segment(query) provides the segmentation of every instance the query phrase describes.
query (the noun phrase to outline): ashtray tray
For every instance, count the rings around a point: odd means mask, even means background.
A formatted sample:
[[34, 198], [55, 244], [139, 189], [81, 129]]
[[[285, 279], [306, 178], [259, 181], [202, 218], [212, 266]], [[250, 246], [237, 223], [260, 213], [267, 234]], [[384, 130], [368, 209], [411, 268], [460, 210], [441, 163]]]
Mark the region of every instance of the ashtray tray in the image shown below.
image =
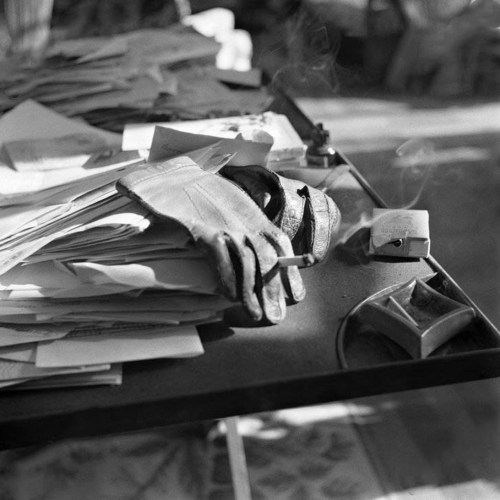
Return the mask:
[[396, 289], [371, 300], [364, 302], [359, 309], [358, 313], [361, 321], [369, 324], [401, 346], [414, 358], [425, 358], [438, 347], [458, 333], [476, 315], [473, 308], [460, 303], [438, 292], [420, 279], [416, 278]]
[[339, 358], [344, 367], [359, 367], [391, 361], [421, 359], [431, 356], [497, 346], [499, 341], [482, 325], [474, 307], [461, 301], [459, 293], [454, 293], [452, 288], [438, 272], [422, 278], [415, 278], [407, 282], [389, 287], [378, 292], [359, 303], [342, 322], [337, 338]]

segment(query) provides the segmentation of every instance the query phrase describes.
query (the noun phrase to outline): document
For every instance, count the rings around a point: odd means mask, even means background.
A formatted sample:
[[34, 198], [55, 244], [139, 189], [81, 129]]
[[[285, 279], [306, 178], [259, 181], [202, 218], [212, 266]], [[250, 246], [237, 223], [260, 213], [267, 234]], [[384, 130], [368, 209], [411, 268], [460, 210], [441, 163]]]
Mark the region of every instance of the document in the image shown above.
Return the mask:
[[134, 289], [188, 290], [192, 292], [214, 294], [218, 286], [217, 277], [206, 259], [179, 259], [165, 259], [118, 265], [107, 265], [89, 262], [80, 262], [68, 263], [66, 267], [80, 283], [85, 283], [97, 285], [110, 285], [117, 284]]
[[[205, 139], [206, 142], [196, 142], [193, 149], [214, 141], [213, 137], [228, 139], [237, 139], [257, 143], [270, 144], [266, 160], [268, 166], [273, 168], [278, 165], [290, 167], [306, 166], [305, 154], [306, 146], [286, 116], [271, 111], [259, 114], [177, 122], [137, 123], [127, 123], [124, 129], [122, 143], [122, 150], [150, 150], [156, 126], [198, 135], [197, 141], [202, 141], [204, 136], [209, 136], [213, 139]], [[252, 158], [253, 163], [246, 163], [248, 159], [240, 155], [240, 164], [257, 164], [258, 158]], [[184, 145], [180, 149], [186, 150]]]
[[4, 142], [3, 146], [11, 165], [18, 171], [41, 171], [82, 167], [94, 155], [99, 152], [106, 151], [108, 147], [104, 138], [99, 134], [95, 133], [81, 132], [53, 138], [23, 140]]
[[[189, 152], [198, 152], [208, 148], [213, 147], [220, 157], [226, 156], [228, 165], [242, 166], [252, 164], [264, 164], [272, 144], [270, 143], [249, 141], [241, 139], [226, 139], [208, 135], [187, 133], [170, 128], [158, 126], [154, 130], [153, 138], [150, 147], [150, 151], [148, 161], [153, 162], [162, 161], [181, 156], [190, 156]], [[223, 161], [219, 166], [223, 167]], [[196, 160], [196, 156], [192, 159]]]
[[221, 311], [232, 305], [229, 300], [220, 295], [207, 295], [176, 291], [170, 292], [144, 291], [138, 295], [122, 296], [115, 295], [106, 297], [81, 299], [52, 299], [48, 300], [40, 299], [5, 299], [0, 302], [0, 321], [4, 316], [32, 314], [39, 316], [53, 316], [69, 314], [89, 314], [88, 322], [95, 316], [104, 313], [129, 313], [133, 311], [138, 313], [165, 312], [182, 314], [188, 312], [195, 312], [199, 311], [208, 312]]
[[0, 119], [0, 147], [9, 142], [25, 140], [53, 139], [71, 134], [91, 134], [99, 136], [108, 147], [116, 149], [121, 147], [121, 135], [102, 130], [87, 124], [81, 121], [65, 117], [40, 104], [33, 100], [26, 100], [5, 114]]
[[92, 364], [85, 366], [79, 365], [75, 365], [68, 367], [45, 367], [41, 368], [32, 363], [28, 363], [5, 360], [0, 359], [0, 381], [5, 382], [20, 379], [27, 379], [72, 373], [79, 373], [89, 371], [100, 371], [111, 368], [108, 363]]
[[67, 335], [73, 328], [71, 325], [61, 325], [53, 324], [49, 325], [31, 324], [26, 325], [1, 323], [0, 326], [0, 347], [18, 345], [49, 340], [60, 339]]
[[7, 360], [28, 363], [35, 363], [36, 357], [36, 346], [37, 344], [33, 342], [33, 343], [20, 344], [11, 346], [0, 347], [0, 360]]
[[97, 138], [110, 150], [121, 149], [121, 135], [105, 131], [87, 124], [81, 121], [68, 118], [32, 100], [28, 99], [0, 117], [0, 175], [2, 179], [0, 186], [0, 194], [7, 196], [23, 193], [30, 193], [66, 183], [78, 178], [91, 175], [91, 171], [82, 167], [58, 169], [52, 169], [48, 172], [38, 168], [36, 172], [14, 171], [8, 156], [3, 149], [3, 145], [28, 141], [55, 141], [60, 138], [70, 135], [77, 136], [89, 136]]
[[51, 242], [27, 258], [25, 263], [35, 263], [49, 260], [66, 261], [71, 261], [75, 259], [75, 248], [73, 244], [78, 237], [78, 256], [81, 260], [111, 264], [136, 262], [146, 260], [157, 260], [163, 258], [202, 258], [201, 252], [194, 248], [190, 236], [182, 226], [178, 225], [175, 229], [167, 224], [160, 224], [156, 222], [148, 227], [144, 232], [138, 232], [111, 244], [107, 241], [102, 241], [90, 238], [86, 239], [86, 232], [70, 234], [67, 238], [63, 236]]
[[121, 208], [129, 202], [123, 198], [107, 193], [109, 199], [98, 200], [92, 205], [92, 198], [64, 206], [62, 211], [51, 219], [44, 218], [40, 219], [38, 224], [21, 226], [17, 229], [18, 233], [14, 235], [9, 235], [0, 241], [0, 275], [7, 272], [52, 241], [64, 236], [87, 222], [101, 213], [105, 213], [109, 210]]
[[[15, 382], [15, 389], [18, 390], [48, 389], [64, 387], [106, 385], [120, 385], [123, 379], [122, 368], [122, 364], [116, 363], [111, 365], [111, 368], [107, 370], [70, 373], [62, 375], [54, 375], [47, 377], [43, 377], [31, 379], [20, 379]], [[14, 383], [9, 384], [14, 386]]]
[[111, 363], [173, 357], [177, 358], [198, 356], [204, 352], [197, 330], [194, 326], [170, 328], [163, 326], [158, 326], [147, 329], [136, 325], [135, 330], [123, 331], [118, 330], [107, 334], [97, 328], [92, 330], [83, 330], [63, 340], [52, 342], [41, 343], [37, 348], [36, 361], [36, 366], [40, 368], [55, 368], [79, 366], [89, 363]]
[[158, 29], [140, 30], [108, 37], [58, 40], [51, 44], [42, 61], [35, 67], [28, 67], [8, 61], [0, 65], [0, 83], [5, 97], [0, 96], [0, 110], [9, 109], [13, 104], [31, 99], [50, 106], [55, 110], [70, 116], [92, 113], [104, 120], [113, 120], [114, 111], [140, 110], [149, 111], [162, 93], [173, 88], [172, 79], [161, 66], [187, 61], [214, 59], [220, 48], [218, 43], [193, 31], [178, 28], [172, 30]]

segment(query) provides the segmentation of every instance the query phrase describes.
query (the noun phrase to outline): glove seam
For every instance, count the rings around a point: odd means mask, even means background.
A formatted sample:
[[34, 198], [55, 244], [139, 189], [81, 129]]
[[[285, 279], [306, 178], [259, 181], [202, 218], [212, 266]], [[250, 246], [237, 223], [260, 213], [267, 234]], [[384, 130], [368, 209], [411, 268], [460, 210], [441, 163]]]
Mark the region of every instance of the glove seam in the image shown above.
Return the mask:
[[[127, 181], [127, 185], [131, 187], [136, 187], [141, 183], [156, 179], [158, 177], [175, 172], [182, 169], [186, 167], [186, 165], [180, 165], [178, 166], [174, 166], [168, 170], [166, 169], [156, 172], [152, 171], [153, 169], [148, 166], [145, 168], [137, 171], [137, 174], [142, 174], [146, 173], [148, 175], [142, 176], [138, 180]], [[156, 167], [163, 167], [163, 164], [155, 166]]]
[[[213, 202], [210, 198], [206, 189], [198, 183], [195, 183], [192, 187], [197, 189], [197, 191], [201, 193], [204, 198], [221, 217], [226, 225], [229, 226], [231, 225], [224, 215], [219, 209]], [[195, 205], [195, 207], [200, 216], [202, 220], [206, 222], [206, 220], [203, 215]], [[188, 195], [191, 202], [193, 203], [190, 195]]]

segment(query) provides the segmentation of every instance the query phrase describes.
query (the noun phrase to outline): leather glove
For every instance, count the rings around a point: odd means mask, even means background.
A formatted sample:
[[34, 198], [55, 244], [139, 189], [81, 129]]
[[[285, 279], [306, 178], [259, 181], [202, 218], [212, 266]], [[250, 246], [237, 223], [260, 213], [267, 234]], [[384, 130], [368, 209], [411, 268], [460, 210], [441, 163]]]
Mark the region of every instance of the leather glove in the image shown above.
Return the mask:
[[180, 157], [158, 164], [150, 164], [123, 177], [117, 184], [118, 191], [137, 201], [158, 217], [177, 221], [189, 231], [196, 246], [205, 252], [217, 271], [222, 293], [232, 301], [240, 301], [252, 320], [272, 324], [280, 322], [285, 316], [286, 306], [286, 294], [291, 302], [297, 302], [303, 299], [305, 291], [297, 266], [279, 268], [278, 256], [293, 256], [292, 246], [288, 237], [269, 220], [250, 197], [237, 185], [219, 175], [204, 171], [188, 157]]
[[337, 206], [329, 196], [302, 181], [286, 178], [260, 165], [250, 166], [230, 166], [226, 165], [220, 170], [220, 174], [236, 183], [250, 195], [272, 222], [280, 228], [291, 239], [295, 254], [301, 254], [308, 253], [312, 254], [316, 262], [323, 260], [327, 254], [333, 235], [339, 230], [341, 219], [340, 212]]

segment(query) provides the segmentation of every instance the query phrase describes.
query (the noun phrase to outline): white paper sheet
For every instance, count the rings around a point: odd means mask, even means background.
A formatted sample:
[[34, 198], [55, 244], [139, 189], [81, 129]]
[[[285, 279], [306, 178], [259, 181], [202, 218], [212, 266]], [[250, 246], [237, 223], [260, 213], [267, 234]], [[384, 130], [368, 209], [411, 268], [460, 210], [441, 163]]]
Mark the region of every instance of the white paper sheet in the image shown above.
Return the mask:
[[[122, 321], [127, 322], [157, 324], [173, 326], [190, 325], [214, 322], [220, 319], [220, 315], [212, 311], [199, 310], [195, 311], [137, 311], [131, 310], [129, 311], [118, 311], [83, 313], [68, 313], [61, 315], [55, 313], [49, 314], [40, 314], [36, 315], [36, 320], [40, 322], [60, 322], [64, 321], [77, 323], [116, 322]], [[17, 315], [15, 318], [22, 319], [22, 315]]]
[[32, 290], [55, 289], [68, 289], [76, 287], [80, 284], [80, 280], [71, 272], [66, 267], [58, 266], [53, 262], [44, 262], [44, 263], [22, 266], [18, 266], [0, 276], [0, 290]]
[[97, 329], [95, 331], [96, 335], [88, 335], [68, 338], [60, 341], [43, 343], [37, 347], [36, 366], [41, 367], [54, 367], [77, 366], [91, 362], [96, 363], [111, 363], [160, 358], [178, 358], [198, 356], [204, 352], [199, 336], [195, 327], [177, 327], [171, 328], [163, 327], [147, 330], [142, 330], [138, 327], [136, 331], [105, 335]]
[[272, 144], [261, 142], [248, 141], [250, 140], [221, 138], [208, 135], [196, 134], [180, 131], [170, 128], [158, 126], [154, 130], [148, 162], [162, 161], [181, 156], [188, 156], [191, 151], [199, 151], [212, 146], [216, 147], [217, 156], [221, 158], [227, 158], [227, 163], [234, 166], [255, 165], [264, 165], [268, 154]]
[[38, 367], [34, 364], [5, 360], [0, 360], [0, 381], [7, 381], [19, 379], [35, 378], [61, 374], [75, 373], [91, 371], [100, 371], [111, 368], [108, 363], [103, 363], [95, 362], [91, 365], [90, 363], [85, 366], [74, 365], [67, 367], [46, 367], [42, 368]]
[[0, 242], [0, 275], [4, 274], [51, 242], [63, 237], [102, 214], [123, 208], [130, 201], [118, 196], [110, 196], [94, 203], [90, 200], [79, 203], [72, 203], [63, 209], [61, 213], [51, 219], [44, 216], [38, 225], [32, 226], [32, 224], [19, 228], [16, 235], [8, 236]]
[[67, 374], [63, 375], [54, 375], [46, 377], [33, 379], [19, 379], [10, 385], [15, 385], [14, 390], [39, 389], [47, 389], [63, 387], [106, 385], [120, 385], [122, 382], [122, 365], [118, 363], [112, 365], [109, 370]]
[[105, 131], [89, 125], [81, 121], [67, 118], [32, 100], [26, 100], [10, 111], [4, 114], [0, 119], [0, 146], [7, 142], [34, 139], [52, 139], [70, 134], [91, 133], [98, 134], [110, 148], [119, 148], [121, 141], [121, 135]]
[[122, 150], [147, 150], [151, 148], [155, 126], [159, 126], [193, 134], [201, 134], [221, 138], [234, 139], [239, 136], [248, 141], [267, 142], [272, 137], [272, 144], [267, 158], [268, 166], [277, 163], [284, 163], [297, 166], [304, 166], [306, 146], [286, 116], [272, 112], [266, 112], [259, 115], [249, 115], [201, 120], [193, 120], [178, 122], [163, 122], [140, 124], [126, 124], [123, 133]]
[[17, 361], [15, 362], [35, 363], [36, 359], [36, 343], [27, 343], [25, 344], [16, 345], [10, 346], [0, 347], [0, 359], [4, 360]]
[[0, 118], [0, 176], [2, 180], [0, 187], [0, 193], [4, 195], [31, 192], [66, 183], [76, 178], [90, 175], [92, 170], [81, 168], [58, 169], [50, 172], [17, 172], [8, 166], [8, 158], [2, 151], [2, 146], [6, 143], [17, 141], [42, 140], [44, 139], [51, 140], [71, 134], [91, 134], [100, 138], [109, 149], [121, 149], [121, 136], [91, 126], [81, 121], [67, 118], [32, 100], [26, 100]]
[[33, 139], [4, 142], [3, 146], [12, 165], [18, 171], [47, 171], [81, 167], [96, 153], [107, 149], [106, 141], [98, 133], [79, 133], [66, 135], [55, 138]]
[[0, 327], [0, 347], [36, 342], [62, 338], [68, 334], [72, 330], [72, 326], [66, 325], [12, 325], [2, 324]]
[[200, 293], [215, 294], [218, 286], [217, 277], [206, 259], [165, 259], [120, 265], [106, 265], [89, 262], [76, 262], [67, 266], [82, 283], [88, 283], [96, 286], [114, 284], [142, 289], [152, 288], [170, 290], [187, 290]]
[[171, 293], [155, 292], [151, 293], [143, 293], [137, 296], [118, 296], [83, 299], [55, 299], [13, 300], [5, 299], [0, 301], [0, 316], [12, 314], [63, 314], [70, 313], [91, 314], [105, 312], [148, 312], [152, 311], [165, 312], [214, 311], [221, 311], [231, 306], [232, 302], [220, 295], [208, 295], [177, 292]]

